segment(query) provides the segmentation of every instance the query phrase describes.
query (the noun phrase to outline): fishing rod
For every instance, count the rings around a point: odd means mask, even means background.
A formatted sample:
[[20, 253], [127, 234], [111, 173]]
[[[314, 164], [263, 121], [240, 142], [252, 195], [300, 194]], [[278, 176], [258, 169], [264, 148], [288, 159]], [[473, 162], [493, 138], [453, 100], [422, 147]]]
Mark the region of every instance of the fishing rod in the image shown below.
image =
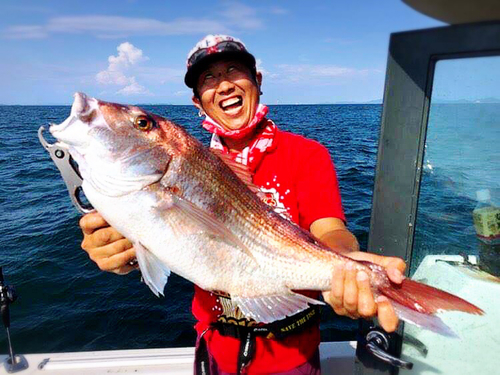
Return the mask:
[[2, 267], [0, 265], [0, 311], [2, 318], [2, 320], [6, 330], [9, 349], [9, 356], [4, 361], [5, 370], [9, 373], [14, 373], [28, 368], [28, 364], [24, 356], [16, 355], [14, 353], [10, 333], [10, 311], [9, 307], [17, 298], [17, 294], [13, 286], [5, 285]]

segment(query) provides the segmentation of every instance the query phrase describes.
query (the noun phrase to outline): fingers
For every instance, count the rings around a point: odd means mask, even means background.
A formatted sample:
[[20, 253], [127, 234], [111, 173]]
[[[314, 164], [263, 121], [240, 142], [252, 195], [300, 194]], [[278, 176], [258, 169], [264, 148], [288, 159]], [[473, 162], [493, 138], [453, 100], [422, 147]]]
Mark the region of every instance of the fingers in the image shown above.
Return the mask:
[[135, 259], [135, 252], [132, 243], [107, 223], [101, 215], [96, 212], [92, 212], [83, 216], [80, 220], [80, 226], [83, 232], [84, 236], [81, 247], [88, 253], [91, 260], [94, 261], [101, 270], [121, 274], [127, 274], [138, 267], [128, 264]]
[[102, 269], [99, 263], [101, 263], [107, 259], [126, 251], [132, 248], [132, 245], [130, 241], [124, 238], [104, 246], [91, 248], [86, 250], [91, 260], [97, 263], [101, 269]]
[[378, 309], [378, 317], [379, 323], [386, 332], [394, 332], [398, 326], [399, 320], [392, 306], [387, 297], [383, 296], [379, 296], [377, 299]]
[[384, 328], [393, 329], [397, 326], [398, 320], [391, 305], [387, 299], [382, 299], [382, 310], [379, 311], [372, 290], [369, 277], [367, 273], [363, 271], [357, 271], [353, 263], [348, 263], [344, 266], [339, 265], [335, 268], [332, 279], [332, 289], [324, 294], [325, 301], [330, 304], [335, 312], [339, 315], [348, 316], [352, 318], [356, 318], [360, 317], [367, 318], [372, 318], [378, 315]]
[[388, 267], [386, 268], [386, 272], [390, 280], [395, 283], [400, 284], [404, 280], [404, 276], [401, 271], [398, 268]]
[[104, 219], [98, 212], [93, 212], [83, 216], [80, 220], [79, 224], [84, 234], [92, 234], [95, 230], [109, 226], [109, 225]]
[[343, 301], [344, 283], [345, 273], [344, 269], [341, 265], [337, 265], [334, 270], [332, 281], [332, 289], [328, 294], [326, 298], [327, 301], [338, 315], [346, 315], [347, 313], [343, 306]]
[[406, 268], [406, 264], [401, 258], [395, 257], [380, 256], [375, 254], [358, 251], [356, 252], [351, 252], [346, 255], [352, 259], [367, 261], [377, 264], [385, 268], [388, 276], [391, 281], [395, 283], [399, 284], [403, 281], [404, 277], [404, 273]]
[[128, 250], [122, 251], [116, 254], [109, 257], [101, 258], [94, 261], [100, 269], [104, 271], [111, 272], [119, 274], [125, 274], [137, 268], [137, 266], [130, 265], [130, 262], [136, 259], [135, 249], [129, 248]]
[[108, 226], [108, 227], [103, 228], [96, 230], [91, 234], [84, 234], [84, 238], [81, 247], [87, 251], [94, 248], [98, 247], [102, 247], [120, 240], [124, 238], [120, 233], [113, 228]]
[[369, 318], [375, 316], [377, 312], [377, 308], [371, 288], [368, 275], [365, 272], [361, 271], [356, 275], [357, 286], [358, 288], [358, 313], [361, 317], [365, 318]]
[[336, 314], [353, 318], [357, 318], [359, 316], [356, 311], [357, 299], [356, 272], [352, 266], [346, 267], [341, 265], [337, 265], [334, 270], [332, 281], [332, 288], [330, 292], [324, 293], [325, 301], [331, 305]]
[[404, 277], [404, 272], [406, 268], [406, 263], [401, 258], [395, 257], [380, 257], [376, 260], [378, 260], [378, 264], [386, 268], [387, 275], [392, 282], [399, 284], [403, 281]]
[[133, 265], [125, 265], [127, 266], [110, 271], [112, 272], [119, 275], [125, 275], [129, 273], [134, 270], [138, 269], [138, 267], [137, 265], [131, 266]]
[[136, 259], [135, 249], [132, 248], [126, 251], [120, 253], [109, 258], [108, 259], [108, 266], [110, 267], [110, 271], [119, 274], [125, 274], [130, 272], [139, 267], [135, 265], [134, 266], [130, 265], [130, 262]]
[[[349, 262], [344, 266], [339, 265], [335, 267], [332, 279], [332, 290], [323, 294], [326, 302], [329, 303], [337, 314], [356, 318], [360, 317], [367, 318], [372, 318], [377, 316], [380, 325], [386, 332], [393, 332], [398, 328], [399, 320], [394, 309], [388, 298], [384, 296], [380, 296], [375, 300], [370, 283], [369, 275], [363, 271], [357, 271], [353, 263]], [[392, 263], [388, 262], [391, 275], [391, 279], [403, 278], [401, 269], [405, 269], [399, 265], [399, 258], [392, 258]]]
[[358, 290], [356, 278], [357, 271], [356, 271], [352, 262], [348, 262], [346, 266], [344, 285], [343, 300], [343, 306], [351, 317], [358, 317]]

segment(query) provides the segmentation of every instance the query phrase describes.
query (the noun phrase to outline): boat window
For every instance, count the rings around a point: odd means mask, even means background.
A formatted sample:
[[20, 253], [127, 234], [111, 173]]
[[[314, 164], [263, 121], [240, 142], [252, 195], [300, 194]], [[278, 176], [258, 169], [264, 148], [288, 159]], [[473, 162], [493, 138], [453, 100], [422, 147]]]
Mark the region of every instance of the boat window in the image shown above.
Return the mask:
[[500, 330], [497, 323], [500, 319], [500, 83], [500, 56], [443, 60], [436, 62], [422, 167], [422, 171], [410, 272], [411, 277], [460, 296], [484, 310], [484, 317], [454, 312], [439, 313], [440, 318], [459, 338], [444, 337], [409, 324], [405, 326], [402, 357], [416, 364], [412, 373], [441, 373], [452, 374], [496, 373], [498, 369], [498, 354]]

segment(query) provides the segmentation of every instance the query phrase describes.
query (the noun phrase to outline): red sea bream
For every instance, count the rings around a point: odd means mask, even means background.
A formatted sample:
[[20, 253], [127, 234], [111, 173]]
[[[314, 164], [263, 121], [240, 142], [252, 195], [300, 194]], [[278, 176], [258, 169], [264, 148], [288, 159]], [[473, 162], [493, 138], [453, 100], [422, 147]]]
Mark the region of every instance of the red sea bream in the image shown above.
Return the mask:
[[302, 290], [329, 291], [335, 266], [353, 263], [355, 268], [368, 273], [374, 295], [386, 295], [393, 303], [399, 316], [403, 319], [444, 334], [451, 333], [434, 314], [443, 310], [457, 310], [474, 314], [482, 314], [482, 310], [458, 297], [406, 278], [401, 285], [393, 284], [381, 267], [365, 262], [354, 261], [322, 245], [307, 232], [282, 217], [261, 201], [245, 168], [211, 151], [173, 122], [136, 107], [104, 102], [77, 92], [69, 117], [59, 125], [51, 125], [50, 131], [60, 144], [64, 145], [77, 162], [84, 181], [82, 187], [87, 198], [103, 217], [134, 244], [143, 279], [156, 295], [162, 293], [171, 270], [206, 290], [227, 292], [244, 315], [264, 323], [284, 318], [321, 302], [295, 292]]

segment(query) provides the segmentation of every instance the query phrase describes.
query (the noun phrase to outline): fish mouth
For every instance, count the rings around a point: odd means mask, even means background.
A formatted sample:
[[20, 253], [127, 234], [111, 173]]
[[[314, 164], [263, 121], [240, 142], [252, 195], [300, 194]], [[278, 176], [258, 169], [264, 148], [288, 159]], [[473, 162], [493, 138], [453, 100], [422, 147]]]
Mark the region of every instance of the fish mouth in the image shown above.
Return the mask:
[[83, 93], [78, 92], [74, 94], [74, 101], [71, 108], [70, 116], [60, 124], [52, 124], [49, 128], [50, 133], [60, 142], [68, 146], [80, 147], [86, 144], [87, 135], [93, 116], [94, 111], [98, 110], [98, 102], [95, 98], [90, 98]]

